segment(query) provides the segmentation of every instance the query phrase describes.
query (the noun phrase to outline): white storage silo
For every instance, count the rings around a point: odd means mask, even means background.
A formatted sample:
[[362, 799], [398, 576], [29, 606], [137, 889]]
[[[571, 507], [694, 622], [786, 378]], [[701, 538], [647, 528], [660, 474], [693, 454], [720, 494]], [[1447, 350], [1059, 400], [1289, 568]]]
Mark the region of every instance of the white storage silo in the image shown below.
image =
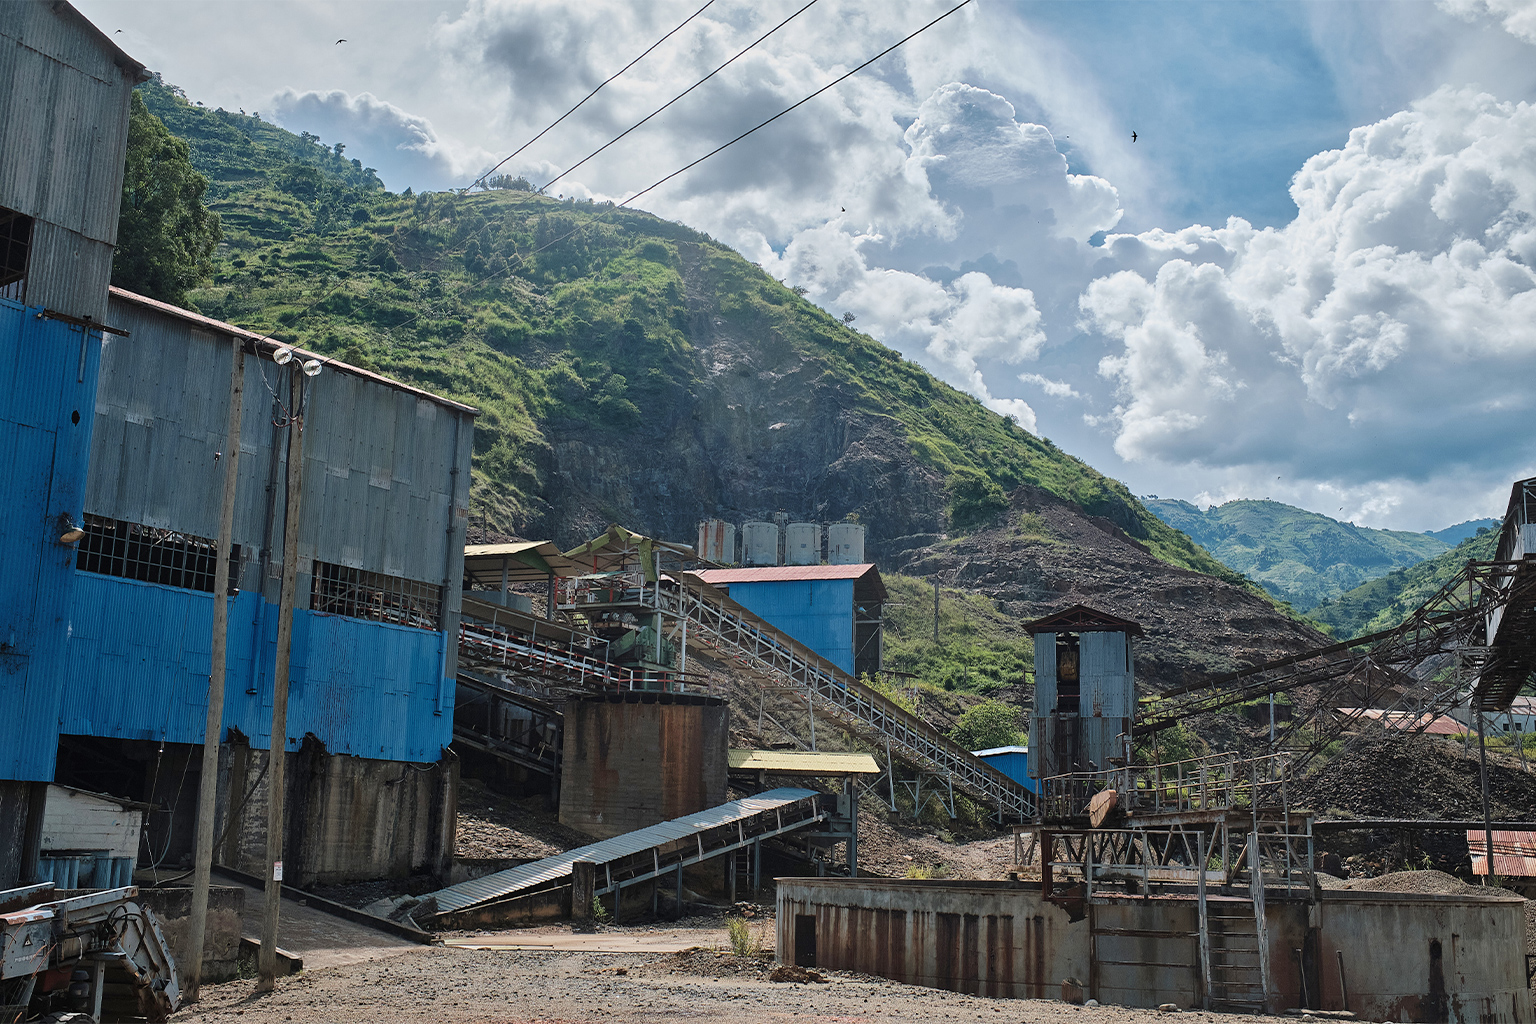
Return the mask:
[[734, 525], [718, 519], [700, 521], [699, 528], [697, 554], [703, 559], [723, 564], [732, 564], [736, 561], [735, 550], [736, 531]]
[[778, 564], [779, 528], [775, 523], [755, 521], [745, 523], [742, 528], [743, 538], [743, 564], [751, 566], [769, 566]]
[[828, 529], [828, 559], [831, 564], [837, 565], [864, 564], [865, 526], [859, 523], [833, 523]]
[[819, 524], [811, 523], [789, 523], [786, 530], [785, 564], [799, 566], [821, 564], [821, 528]]

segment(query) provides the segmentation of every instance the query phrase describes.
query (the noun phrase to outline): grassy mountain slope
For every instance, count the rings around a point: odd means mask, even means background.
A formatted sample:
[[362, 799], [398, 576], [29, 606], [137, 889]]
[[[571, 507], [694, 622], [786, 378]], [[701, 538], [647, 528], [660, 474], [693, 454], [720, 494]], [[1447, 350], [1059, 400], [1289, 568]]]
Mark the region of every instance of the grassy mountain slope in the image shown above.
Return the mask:
[[1237, 500], [1203, 510], [1187, 502], [1168, 499], [1148, 499], [1143, 504], [1167, 523], [1185, 533], [1229, 567], [1263, 584], [1270, 592], [1304, 610], [1387, 573], [1417, 563], [1444, 552], [1450, 544], [1432, 535], [1364, 528], [1270, 500]]
[[199, 311], [395, 376], [478, 406], [473, 517], [503, 531], [574, 541], [611, 520], [685, 539], [701, 514], [762, 515], [780, 508], [827, 520], [855, 514], [871, 526], [871, 544], [975, 524], [1007, 507], [1002, 494], [1024, 484], [1040, 487], [1110, 521], [1170, 565], [1231, 577], [1220, 563], [1152, 515], [1124, 488], [805, 301], [731, 250], [692, 230], [639, 212], [505, 191], [410, 196], [385, 193], [371, 172], [316, 143], [248, 117], [200, 108], [161, 84], [149, 83], [145, 99], [173, 132], [191, 140], [194, 164], [211, 179], [225, 230], [214, 281], [191, 295]]
[[1435, 531], [1426, 531], [1427, 534], [1450, 545], [1455, 545], [1476, 535], [1479, 530], [1485, 528], [1500, 528], [1501, 520], [1492, 518], [1471, 520]]
[[1308, 613], [1309, 617], [1330, 627], [1338, 637], [1346, 639], [1392, 628], [1429, 599], [1470, 560], [1488, 560], [1494, 557], [1498, 536], [1498, 530], [1484, 527], [1474, 536], [1436, 557], [1370, 581], [1320, 605]]

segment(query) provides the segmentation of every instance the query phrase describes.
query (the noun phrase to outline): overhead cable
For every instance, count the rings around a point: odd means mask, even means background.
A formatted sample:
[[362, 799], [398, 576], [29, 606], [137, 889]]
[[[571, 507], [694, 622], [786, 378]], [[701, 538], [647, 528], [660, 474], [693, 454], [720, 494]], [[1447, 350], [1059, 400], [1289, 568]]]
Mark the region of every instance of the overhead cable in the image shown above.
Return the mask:
[[560, 180], [660, 114], [708, 81], [814, 5], [819, 0], [810, 1], [679, 94], [576, 163], [564, 169], [537, 190], [541, 194]]
[[626, 206], [670, 180], [682, 174], [763, 128], [853, 76], [969, 4], [973, 0], [962, 0], [957, 5], [849, 71], [774, 115], [624, 200], [618, 206]]
[[702, 6], [623, 67], [602, 82], [567, 111], [512, 153], [484, 173], [474, 182], [460, 191], [461, 195], [483, 182], [492, 174], [521, 153], [561, 123], [605, 87], [619, 77], [710, 7], [715, 0], [707, 0]]

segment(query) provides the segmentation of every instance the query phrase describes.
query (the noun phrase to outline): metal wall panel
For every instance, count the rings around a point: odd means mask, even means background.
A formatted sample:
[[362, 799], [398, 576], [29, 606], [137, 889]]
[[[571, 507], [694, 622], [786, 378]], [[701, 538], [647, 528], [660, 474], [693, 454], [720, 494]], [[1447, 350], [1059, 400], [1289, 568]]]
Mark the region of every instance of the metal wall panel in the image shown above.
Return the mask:
[[141, 69], [121, 59], [114, 47], [67, 8], [39, 2], [6, 3], [0, 32], [0, 205], [36, 218], [26, 301], [79, 316], [102, 318], [118, 222], [131, 91]]
[[[302, 568], [315, 559], [442, 585], [462, 548], [459, 510], [467, 508], [471, 415], [330, 366], [308, 383], [300, 554]], [[151, 309], [114, 297], [109, 305], [111, 322], [132, 332], [105, 346], [95, 416], [102, 443], [93, 447], [87, 508], [93, 514], [169, 528], [207, 538], [215, 538], [223, 468], [214, 455], [224, 448], [230, 354], [229, 341]], [[266, 359], [246, 358], [241, 461], [234, 539], [249, 554], [268, 548], [279, 558], [288, 430], [272, 426], [296, 363], [279, 368]]]
[[844, 579], [746, 582], [732, 583], [729, 587], [730, 597], [757, 615], [847, 672], [852, 673], [854, 665], [854, 580]]
[[[213, 603], [210, 594], [87, 573], [76, 574], [66, 677], [57, 732], [194, 744], [202, 742], [206, 717]], [[287, 749], [297, 750], [306, 732], [316, 735], [330, 752], [377, 759], [435, 762], [451, 739], [451, 708], [441, 706], [437, 684], [445, 642], [443, 634], [301, 610], [295, 611]], [[239, 729], [256, 749], [269, 749], [277, 610], [253, 591], [232, 599], [228, 638], [225, 727]]]
[[38, 317], [39, 310], [0, 300], [0, 482], [0, 666], [0, 779], [42, 781], [52, 780], [65, 639], [74, 574], [74, 547], [59, 544], [60, 516], [75, 524], [80, 521], [91, 428], [89, 402], [98, 367], [99, 342], [79, 328]]
[[1080, 634], [1081, 677], [1082, 681], [1081, 715], [1119, 718], [1133, 715], [1135, 698], [1133, 678], [1128, 659], [1127, 635], [1119, 632], [1093, 631]]

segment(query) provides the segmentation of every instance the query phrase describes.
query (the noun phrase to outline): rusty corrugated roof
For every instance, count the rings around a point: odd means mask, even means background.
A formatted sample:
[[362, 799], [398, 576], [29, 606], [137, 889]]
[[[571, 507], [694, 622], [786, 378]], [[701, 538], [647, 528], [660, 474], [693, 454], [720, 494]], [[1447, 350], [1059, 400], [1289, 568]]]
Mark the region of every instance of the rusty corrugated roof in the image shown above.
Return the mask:
[[[1536, 877], [1536, 831], [1493, 830], [1492, 834], [1493, 840], [1495, 874], [1502, 877]], [[1468, 829], [1467, 840], [1474, 875], [1487, 875], [1486, 837], [1484, 829]]]

